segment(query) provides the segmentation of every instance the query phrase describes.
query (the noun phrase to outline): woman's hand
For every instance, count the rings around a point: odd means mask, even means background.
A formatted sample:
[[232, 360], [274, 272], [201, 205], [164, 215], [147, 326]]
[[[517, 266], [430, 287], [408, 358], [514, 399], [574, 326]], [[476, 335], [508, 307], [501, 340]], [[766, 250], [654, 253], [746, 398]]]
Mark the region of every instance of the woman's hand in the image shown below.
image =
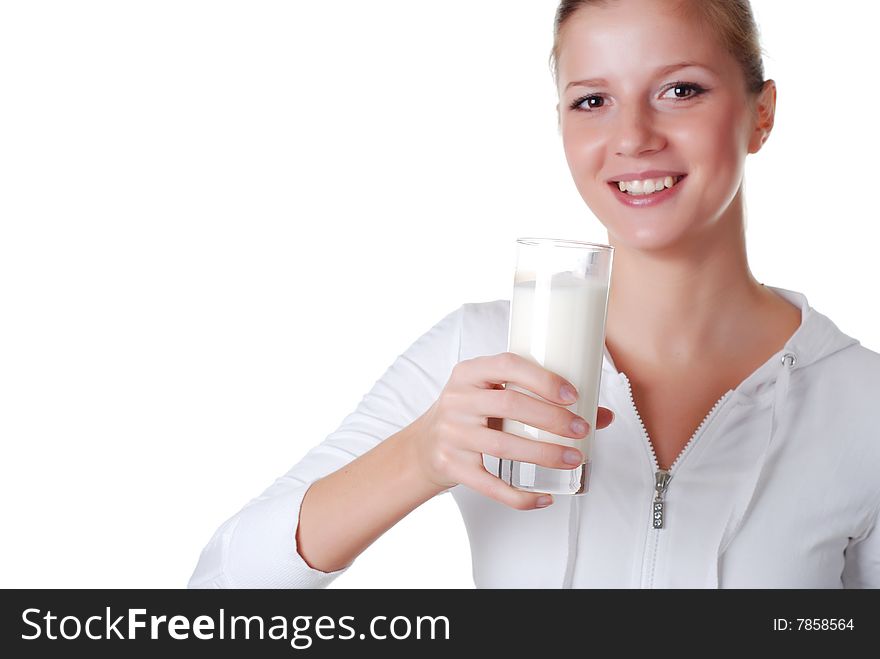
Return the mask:
[[[583, 462], [584, 456], [576, 449], [558, 444], [528, 439], [501, 431], [500, 419], [507, 418], [563, 436], [580, 439], [588, 435], [589, 423], [566, 408], [577, 400], [563, 398], [563, 387], [572, 385], [562, 377], [515, 353], [505, 352], [490, 356], [482, 356], [457, 363], [445, 387], [436, 401], [418, 421], [422, 425], [415, 441], [418, 466], [426, 479], [439, 488], [447, 489], [460, 483], [515, 509], [524, 510], [536, 508], [536, 500], [545, 494], [522, 491], [512, 487], [487, 471], [483, 464], [482, 454], [560, 469], [573, 469]], [[613, 420], [613, 411], [599, 406], [596, 429], [607, 427]], [[509, 382], [544, 398], [540, 400], [512, 389], [504, 389], [501, 384]], [[570, 425], [577, 420], [584, 424], [585, 432], [575, 432]], [[564, 459], [567, 453], [572, 457], [570, 463]]]

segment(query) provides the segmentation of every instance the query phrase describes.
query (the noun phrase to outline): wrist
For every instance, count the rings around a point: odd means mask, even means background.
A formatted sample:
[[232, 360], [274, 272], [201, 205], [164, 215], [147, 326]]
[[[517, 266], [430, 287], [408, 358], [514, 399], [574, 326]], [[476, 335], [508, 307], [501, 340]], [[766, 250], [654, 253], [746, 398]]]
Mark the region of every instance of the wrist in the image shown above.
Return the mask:
[[401, 471], [408, 490], [416, 492], [422, 500], [426, 501], [454, 486], [438, 484], [430, 478], [423, 467], [418, 451], [418, 443], [421, 437], [422, 427], [421, 417], [395, 436], [403, 457], [401, 467]]

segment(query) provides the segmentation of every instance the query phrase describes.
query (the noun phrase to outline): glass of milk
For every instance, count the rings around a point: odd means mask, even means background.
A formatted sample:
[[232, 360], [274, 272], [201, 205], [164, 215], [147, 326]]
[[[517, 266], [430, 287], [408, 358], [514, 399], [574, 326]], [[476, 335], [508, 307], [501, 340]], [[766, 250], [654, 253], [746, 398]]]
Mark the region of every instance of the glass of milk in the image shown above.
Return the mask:
[[[533, 361], [571, 382], [578, 389], [579, 399], [567, 408], [589, 421], [589, 434], [581, 440], [562, 436], [510, 419], [503, 419], [502, 430], [533, 440], [561, 444], [579, 449], [585, 457], [585, 463], [573, 469], [558, 469], [506, 459], [499, 460], [497, 475], [512, 486], [522, 490], [567, 495], [580, 495], [588, 491], [604, 349], [606, 315], [614, 248], [606, 245], [550, 238], [519, 238], [517, 242], [517, 259], [509, 323], [508, 350]], [[543, 400], [539, 395], [507, 382], [504, 387]]]

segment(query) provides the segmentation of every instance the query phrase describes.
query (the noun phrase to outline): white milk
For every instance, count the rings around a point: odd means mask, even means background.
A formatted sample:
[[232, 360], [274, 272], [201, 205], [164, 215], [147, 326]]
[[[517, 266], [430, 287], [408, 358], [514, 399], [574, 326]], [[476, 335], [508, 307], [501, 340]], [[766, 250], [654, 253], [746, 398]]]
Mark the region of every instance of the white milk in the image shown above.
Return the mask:
[[[527, 358], [568, 380], [578, 389], [579, 398], [567, 408], [586, 419], [590, 425], [589, 434], [582, 439], [561, 436], [511, 419], [503, 419], [503, 431], [534, 440], [557, 443], [578, 448], [590, 463], [597, 412], [600, 380], [604, 349], [604, 337], [608, 289], [604, 282], [593, 279], [582, 279], [568, 272], [554, 274], [551, 280], [540, 281], [536, 291], [536, 281], [530, 281], [514, 284], [509, 332], [508, 350]], [[506, 387], [542, 400], [540, 396], [508, 382]]]

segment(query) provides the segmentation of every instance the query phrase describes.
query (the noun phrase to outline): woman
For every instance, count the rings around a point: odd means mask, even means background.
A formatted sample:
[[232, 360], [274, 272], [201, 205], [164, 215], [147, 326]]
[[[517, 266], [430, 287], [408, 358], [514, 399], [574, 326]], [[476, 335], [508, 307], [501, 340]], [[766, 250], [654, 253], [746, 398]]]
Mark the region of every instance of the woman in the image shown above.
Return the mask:
[[[351, 566], [356, 557], [391, 526], [432, 497], [450, 490], [461, 510], [471, 543], [477, 587], [880, 587], [880, 483], [880, 443], [869, 420], [880, 391], [880, 358], [810, 307], [803, 294], [762, 285], [749, 272], [744, 235], [743, 175], [746, 156], [759, 151], [772, 130], [776, 97], [775, 82], [764, 79], [756, 26], [747, 0], [563, 0], [557, 11], [552, 61], [559, 94], [559, 124], [566, 156], [577, 190], [608, 230], [608, 242], [615, 247], [597, 428], [590, 493], [582, 497], [551, 497], [515, 490], [493, 476], [498, 456], [567, 469], [583, 460], [560, 447], [502, 433], [497, 419], [511, 418], [570, 437], [584, 437], [566, 403], [563, 378], [505, 350], [510, 301], [464, 304], [439, 322], [400, 356], [338, 429], [267, 490], [222, 525], [203, 552], [190, 587], [323, 587]], [[501, 387], [509, 381], [540, 395], [543, 401]], [[663, 514], [658, 525], [654, 502], [662, 502]]]

